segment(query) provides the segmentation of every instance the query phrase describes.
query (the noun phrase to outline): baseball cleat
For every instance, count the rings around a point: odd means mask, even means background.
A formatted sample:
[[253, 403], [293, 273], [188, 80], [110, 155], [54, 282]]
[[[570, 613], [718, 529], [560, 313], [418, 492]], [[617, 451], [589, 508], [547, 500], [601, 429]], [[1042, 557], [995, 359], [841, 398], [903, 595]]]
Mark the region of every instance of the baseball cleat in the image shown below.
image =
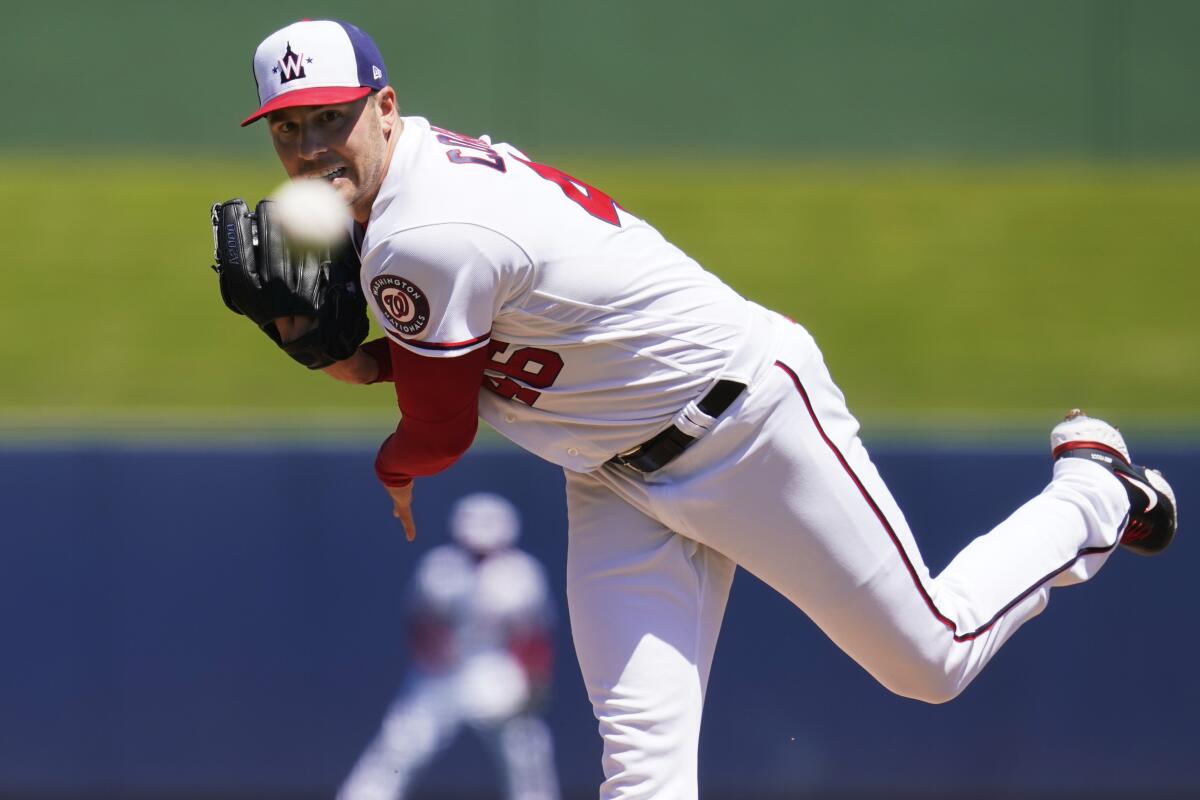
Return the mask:
[[1177, 512], [1174, 492], [1159, 471], [1132, 464], [1127, 445], [1119, 431], [1104, 421], [1089, 417], [1078, 409], [1073, 409], [1051, 432], [1052, 458], [1084, 458], [1109, 470], [1125, 487], [1131, 504], [1126, 526], [1120, 536], [1120, 545], [1141, 555], [1154, 555], [1164, 550], [1171, 541], [1177, 528]]

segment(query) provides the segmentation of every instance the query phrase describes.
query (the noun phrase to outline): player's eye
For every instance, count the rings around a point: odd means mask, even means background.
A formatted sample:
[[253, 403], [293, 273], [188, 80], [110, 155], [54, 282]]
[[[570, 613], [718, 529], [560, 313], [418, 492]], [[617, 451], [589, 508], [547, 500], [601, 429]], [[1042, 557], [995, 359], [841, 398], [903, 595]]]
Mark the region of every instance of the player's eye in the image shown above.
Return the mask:
[[320, 122], [328, 124], [335, 122], [342, 117], [342, 112], [335, 110], [330, 109], [322, 111], [318, 118]]

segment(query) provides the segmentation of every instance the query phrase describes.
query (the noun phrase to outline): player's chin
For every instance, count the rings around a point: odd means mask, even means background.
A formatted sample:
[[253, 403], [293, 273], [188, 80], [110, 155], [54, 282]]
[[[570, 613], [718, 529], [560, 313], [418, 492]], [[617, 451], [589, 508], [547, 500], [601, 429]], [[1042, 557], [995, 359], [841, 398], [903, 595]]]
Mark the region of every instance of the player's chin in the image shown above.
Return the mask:
[[354, 200], [358, 194], [358, 187], [355, 181], [349, 175], [341, 175], [329, 181], [330, 184], [338, 194], [348, 205], [352, 205]]

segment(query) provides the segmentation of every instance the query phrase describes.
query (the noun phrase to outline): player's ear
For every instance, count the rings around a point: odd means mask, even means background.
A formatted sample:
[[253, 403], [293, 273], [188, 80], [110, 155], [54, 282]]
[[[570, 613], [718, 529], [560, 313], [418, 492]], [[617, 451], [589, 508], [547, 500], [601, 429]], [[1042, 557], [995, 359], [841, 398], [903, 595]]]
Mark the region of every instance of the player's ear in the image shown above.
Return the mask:
[[385, 135], [389, 135], [394, 127], [398, 116], [398, 103], [396, 94], [392, 86], [386, 86], [377, 92], [374, 99], [377, 112]]

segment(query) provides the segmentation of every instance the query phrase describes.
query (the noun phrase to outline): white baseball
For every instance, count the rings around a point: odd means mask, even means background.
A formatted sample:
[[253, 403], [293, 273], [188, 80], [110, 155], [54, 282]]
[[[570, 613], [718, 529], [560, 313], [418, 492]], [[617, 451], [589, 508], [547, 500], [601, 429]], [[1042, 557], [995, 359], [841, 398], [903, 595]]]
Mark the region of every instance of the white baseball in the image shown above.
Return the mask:
[[345, 201], [329, 183], [319, 179], [301, 179], [286, 182], [273, 193], [272, 198], [276, 203], [275, 216], [288, 236], [298, 243], [314, 246], [330, 245], [344, 235], [349, 225], [350, 213]]

